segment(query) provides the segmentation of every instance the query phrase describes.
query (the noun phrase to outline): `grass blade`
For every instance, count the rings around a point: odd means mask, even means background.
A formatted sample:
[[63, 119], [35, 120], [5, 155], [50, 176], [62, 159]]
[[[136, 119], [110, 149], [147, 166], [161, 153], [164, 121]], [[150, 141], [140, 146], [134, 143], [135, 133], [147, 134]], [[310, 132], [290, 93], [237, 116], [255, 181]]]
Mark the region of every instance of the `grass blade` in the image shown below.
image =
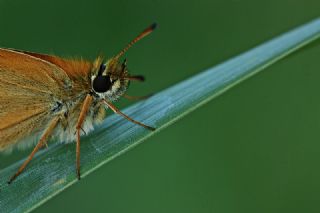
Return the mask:
[[[156, 132], [151, 132], [131, 123], [116, 115], [111, 116], [91, 134], [83, 138], [81, 159], [82, 171], [82, 176], [85, 176], [104, 164], [123, 153], [152, 135], [198, 107], [222, 93], [233, 86], [272, 64], [294, 51], [318, 38], [320, 34], [320, 18], [305, 25], [276, 38], [226, 62], [214, 67], [157, 94], [145, 101], [139, 102], [123, 111], [133, 117], [157, 128]], [[8, 186], [5, 181], [16, 171], [21, 162], [16, 163], [0, 172], [0, 206], [1, 212], [13, 212], [30, 211], [43, 203], [69, 186], [76, 182], [75, 167], [75, 148], [73, 143], [68, 145], [56, 145], [38, 154], [27, 169], [12, 185]]]

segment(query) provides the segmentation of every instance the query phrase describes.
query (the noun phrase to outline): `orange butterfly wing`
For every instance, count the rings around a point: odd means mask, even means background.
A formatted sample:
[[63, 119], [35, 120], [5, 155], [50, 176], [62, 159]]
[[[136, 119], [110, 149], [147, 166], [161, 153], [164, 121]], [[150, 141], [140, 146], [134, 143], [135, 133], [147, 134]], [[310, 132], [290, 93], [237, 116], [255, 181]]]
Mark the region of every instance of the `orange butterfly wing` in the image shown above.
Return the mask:
[[72, 81], [64, 70], [53, 64], [40, 58], [20, 52], [12, 50], [0, 48], [0, 151], [8, 148], [17, 143], [20, 139], [24, 138], [30, 134], [36, 132], [40, 132], [45, 129], [48, 123], [54, 116], [52, 109], [57, 100], [63, 99], [68, 93], [72, 86]]
[[72, 80], [73, 84], [73, 91], [74, 95], [78, 95], [80, 93], [84, 91], [90, 90], [90, 85], [88, 79], [89, 81], [90, 77], [89, 74], [93, 67], [98, 68], [102, 62], [102, 58], [100, 57], [93, 63], [90, 62], [82, 59], [77, 59], [79, 60], [61, 58], [56, 56], [36, 53], [27, 51], [16, 50], [12, 50], [14, 51], [38, 58], [55, 65], [63, 70], [70, 79]]

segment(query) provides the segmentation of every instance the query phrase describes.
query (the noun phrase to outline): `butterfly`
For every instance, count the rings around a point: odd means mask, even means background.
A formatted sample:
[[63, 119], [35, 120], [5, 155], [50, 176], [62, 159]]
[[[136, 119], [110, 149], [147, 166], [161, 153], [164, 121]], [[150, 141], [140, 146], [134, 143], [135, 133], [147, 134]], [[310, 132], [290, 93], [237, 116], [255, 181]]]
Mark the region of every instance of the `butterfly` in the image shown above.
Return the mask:
[[156, 129], [136, 121], [120, 111], [113, 103], [121, 97], [129, 99], [141, 99], [147, 97], [134, 97], [125, 94], [130, 81], [144, 81], [144, 77], [139, 75], [129, 75], [126, 58], [121, 62], [121, 58], [133, 44], [149, 34], [156, 28], [156, 24], [152, 24], [131, 41], [126, 47], [113, 57], [106, 61], [100, 56], [92, 62], [81, 59], [67, 59], [56, 56], [11, 49], [0, 48], [0, 151], [7, 151], [17, 146], [23, 146], [34, 145], [34, 138], [37, 138], [35, 147], [28, 157], [8, 182], [10, 184], [21, 174], [37, 152], [46, 145], [50, 138], [57, 137], [63, 142], [76, 142], [76, 171], [78, 179], [80, 179], [80, 136], [93, 130], [94, 126], [100, 124], [105, 118], [106, 109], [110, 109], [130, 121], [150, 130]]

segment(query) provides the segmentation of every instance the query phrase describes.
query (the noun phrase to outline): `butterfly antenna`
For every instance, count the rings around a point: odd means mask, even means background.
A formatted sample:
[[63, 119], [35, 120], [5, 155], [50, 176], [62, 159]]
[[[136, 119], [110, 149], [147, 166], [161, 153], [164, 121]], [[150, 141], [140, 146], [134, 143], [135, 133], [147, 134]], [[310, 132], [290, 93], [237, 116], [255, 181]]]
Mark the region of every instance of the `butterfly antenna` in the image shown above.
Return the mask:
[[143, 31], [137, 36], [123, 49], [113, 58], [118, 59], [127, 51], [127, 50], [137, 42], [148, 35], [152, 32], [153, 32], [157, 25], [158, 24], [154, 23], [151, 25]]

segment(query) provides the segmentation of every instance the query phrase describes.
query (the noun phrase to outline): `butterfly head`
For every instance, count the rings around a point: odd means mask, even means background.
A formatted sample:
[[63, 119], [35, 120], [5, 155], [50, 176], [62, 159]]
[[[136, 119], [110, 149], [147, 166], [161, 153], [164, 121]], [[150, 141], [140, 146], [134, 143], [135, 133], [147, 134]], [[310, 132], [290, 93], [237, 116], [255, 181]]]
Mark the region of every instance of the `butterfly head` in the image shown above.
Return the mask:
[[129, 76], [125, 59], [121, 64], [113, 58], [106, 62], [107, 63], [99, 62], [102, 60], [97, 59], [96, 63], [98, 63], [94, 73], [91, 78], [92, 90], [100, 97], [112, 101], [116, 100], [124, 94], [129, 84]]
[[141, 39], [148, 35], [156, 28], [156, 24], [153, 24], [147, 28], [142, 32], [134, 39], [123, 49], [115, 56], [110, 59], [105, 63], [103, 61], [101, 57], [95, 60], [93, 71], [91, 78], [92, 91], [98, 96], [103, 99], [106, 99], [110, 101], [115, 101], [124, 94], [129, 85], [129, 82], [133, 80], [136, 81], [144, 81], [144, 76], [130, 76], [128, 72], [126, 59], [121, 62], [120, 59], [127, 51], [131, 46]]

